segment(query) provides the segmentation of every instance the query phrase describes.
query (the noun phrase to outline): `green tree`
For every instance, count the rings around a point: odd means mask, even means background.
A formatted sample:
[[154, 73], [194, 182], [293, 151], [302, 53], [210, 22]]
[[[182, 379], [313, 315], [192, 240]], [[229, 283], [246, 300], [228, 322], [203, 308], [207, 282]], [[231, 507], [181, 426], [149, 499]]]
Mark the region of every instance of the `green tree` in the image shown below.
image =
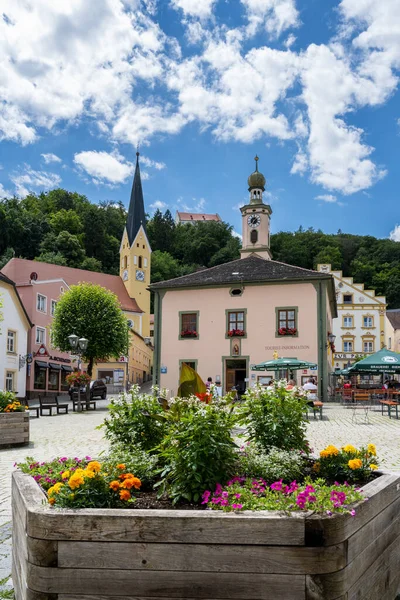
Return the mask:
[[13, 248], [9, 247], [5, 251], [1, 257], [0, 255], [0, 270], [14, 257], [15, 253]]
[[164, 252], [157, 250], [152, 253], [151, 262], [151, 282], [153, 283], [166, 280], [180, 276], [182, 269], [178, 261], [167, 252]]
[[117, 357], [128, 352], [129, 342], [129, 332], [126, 318], [121, 309], [117, 296], [98, 285], [83, 283], [72, 287], [59, 298], [52, 325], [51, 333], [52, 345], [65, 353], [71, 350], [68, 337], [72, 333], [88, 339], [88, 346], [83, 358], [88, 364], [87, 372], [91, 377], [94, 362], [100, 359], [104, 360]]
[[88, 257], [84, 258], [80, 265], [80, 268], [86, 270], [98, 272], [102, 272], [102, 266], [101, 262], [93, 257]]
[[342, 265], [342, 256], [339, 248], [335, 246], [326, 246], [315, 256], [314, 261], [314, 268], [316, 268], [318, 264], [331, 264], [331, 269], [341, 269]]
[[165, 211], [164, 216], [158, 208], [147, 224], [147, 232], [150, 244], [153, 250], [158, 250], [164, 252], [170, 252], [173, 248], [175, 236], [175, 231], [176, 225], [169, 210]]
[[53, 232], [57, 235], [63, 231], [67, 231], [71, 234], [80, 234], [83, 230], [83, 226], [81, 220], [79, 216], [73, 209], [68, 210], [62, 209], [57, 212], [52, 214], [49, 220], [51, 227]]
[[35, 261], [42, 262], [59, 265], [60, 266], [67, 266], [67, 261], [65, 257], [59, 252], [53, 252], [49, 251], [47, 252], [42, 252], [39, 256], [34, 259]]
[[62, 231], [55, 239], [55, 250], [63, 255], [67, 260], [68, 266], [77, 267], [79, 268], [82, 262], [85, 257], [85, 251], [76, 235], [73, 235], [66, 231]]

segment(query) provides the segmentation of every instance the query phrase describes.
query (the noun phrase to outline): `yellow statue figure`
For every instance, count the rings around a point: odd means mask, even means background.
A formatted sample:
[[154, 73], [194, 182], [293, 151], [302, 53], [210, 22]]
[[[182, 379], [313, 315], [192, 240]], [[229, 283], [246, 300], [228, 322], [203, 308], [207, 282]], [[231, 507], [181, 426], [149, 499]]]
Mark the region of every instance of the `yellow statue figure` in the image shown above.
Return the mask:
[[280, 357], [279, 356], [277, 351], [276, 349], [273, 353], [273, 359], [276, 360]]

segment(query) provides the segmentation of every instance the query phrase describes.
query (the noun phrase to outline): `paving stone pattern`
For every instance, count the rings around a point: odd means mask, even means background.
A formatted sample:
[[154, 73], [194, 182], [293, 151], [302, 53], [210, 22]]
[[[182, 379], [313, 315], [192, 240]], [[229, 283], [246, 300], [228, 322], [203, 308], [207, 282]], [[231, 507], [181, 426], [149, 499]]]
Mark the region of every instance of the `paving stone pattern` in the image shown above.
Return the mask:
[[[57, 456], [83, 456], [88, 455], [95, 457], [108, 448], [108, 443], [103, 437], [103, 432], [94, 428], [102, 423], [107, 413], [108, 401], [98, 401], [98, 410], [81, 413], [73, 413], [51, 416], [53, 417], [30, 418], [30, 442], [29, 446], [0, 450], [0, 582], [7, 578], [6, 582], [0, 585], [0, 600], [3, 591], [11, 589], [10, 573], [11, 569], [11, 475], [14, 463], [30, 456], [39, 461], [51, 459]], [[400, 420], [390, 419], [386, 415], [382, 416], [379, 407], [375, 407], [369, 414], [369, 424], [365, 419], [364, 411], [357, 408], [355, 421], [353, 417], [353, 408], [343, 407], [335, 403], [325, 403], [323, 411], [323, 419], [310, 417], [308, 428], [308, 438], [316, 454], [328, 444], [340, 446], [350, 443], [356, 446], [364, 445], [370, 442], [377, 444], [378, 456], [380, 465], [389, 470], [400, 471]]]

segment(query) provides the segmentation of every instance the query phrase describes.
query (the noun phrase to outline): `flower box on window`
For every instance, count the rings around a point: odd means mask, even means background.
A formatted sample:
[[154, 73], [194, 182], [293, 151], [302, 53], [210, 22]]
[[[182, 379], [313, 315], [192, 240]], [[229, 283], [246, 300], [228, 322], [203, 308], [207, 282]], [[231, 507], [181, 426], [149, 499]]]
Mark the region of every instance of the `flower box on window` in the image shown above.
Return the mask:
[[245, 334], [245, 332], [244, 330], [236, 329], [232, 329], [228, 331], [228, 336], [231, 337], [241, 336], [242, 338]]
[[198, 335], [197, 331], [193, 330], [185, 330], [181, 331], [181, 337], [190, 338], [196, 338]]
[[282, 327], [278, 329], [278, 334], [281, 336], [293, 336], [297, 334], [297, 330], [296, 328], [292, 328]]

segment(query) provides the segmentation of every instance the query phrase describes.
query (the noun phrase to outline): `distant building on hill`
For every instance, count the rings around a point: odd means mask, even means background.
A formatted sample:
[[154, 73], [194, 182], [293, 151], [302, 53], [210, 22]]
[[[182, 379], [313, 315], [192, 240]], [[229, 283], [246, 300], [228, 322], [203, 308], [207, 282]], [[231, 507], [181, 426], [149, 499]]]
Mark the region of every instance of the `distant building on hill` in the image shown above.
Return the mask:
[[387, 349], [396, 352], [400, 352], [400, 309], [391, 309], [386, 311], [386, 345]]
[[198, 213], [181, 212], [177, 211], [176, 216], [176, 223], [181, 224], [201, 222], [210, 221], [222, 222], [221, 217], [217, 214], [202, 214], [204, 213], [196, 214]]
[[[145, 213], [138, 157], [138, 152], [127, 221], [120, 246], [120, 275], [112, 275], [29, 260], [16, 258], [11, 259], [2, 269], [2, 273], [13, 281], [20, 296], [29, 319], [34, 325], [28, 336], [28, 347], [22, 348], [24, 339], [20, 338], [21, 347], [17, 351], [22, 354], [27, 353], [34, 361], [28, 365], [26, 390], [28, 396], [33, 397], [40, 393], [56, 393], [65, 392], [69, 389], [65, 378], [77, 365], [76, 358], [51, 347], [49, 331], [58, 299], [70, 286], [83, 282], [98, 284], [114, 293], [118, 298], [130, 330], [130, 346], [128, 356], [115, 357], [115, 359], [95, 364], [93, 370], [93, 379], [102, 379], [108, 384], [126, 386], [127, 382], [140, 384], [151, 379], [153, 349], [150, 337], [150, 294], [148, 287], [150, 280], [151, 250], [145, 227]], [[71, 323], [71, 332], [79, 335], [79, 331], [74, 331]]]
[[376, 296], [374, 290], [364, 289], [364, 284], [354, 282], [352, 277], [343, 277], [342, 271], [332, 270], [330, 264], [321, 264], [316, 267], [319, 272], [331, 274], [334, 279], [338, 310], [338, 318], [333, 321], [333, 333], [336, 337], [335, 341], [334, 364], [336, 369], [345, 368], [354, 362], [354, 358], [375, 353], [385, 345], [385, 326], [386, 298], [382, 296]]
[[266, 384], [271, 378], [285, 373], [261, 372], [253, 368], [259, 363], [272, 359], [276, 351], [282, 357], [295, 358], [315, 363], [314, 367], [293, 373], [300, 385], [312, 374], [318, 381], [320, 399], [327, 399], [329, 372], [333, 369], [328, 341], [328, 332], [332, 331], [332, 319], [337, 316], [335, 292], [332, 275], [305, 269], [272, 260], [270, 246], [270, 223], [271, 207], [263, 201], [266, 179], [258, 170], [258, 157], [256, 157], [256, 170], [248, 177], [249, 200], [241, 209], [243, 242], [240, 259], [165, 281], [152, 284], [149, 288], [155, 292], [154, 313], [155, 354], [153, 383], [176, 394], [179, 384], [181, 365], [185, 363], [196, 370], [204, 381], [209, 377], [221, 384], [223, 393], [229, 392], [234, 385], [240, 393], [257, 383]]

